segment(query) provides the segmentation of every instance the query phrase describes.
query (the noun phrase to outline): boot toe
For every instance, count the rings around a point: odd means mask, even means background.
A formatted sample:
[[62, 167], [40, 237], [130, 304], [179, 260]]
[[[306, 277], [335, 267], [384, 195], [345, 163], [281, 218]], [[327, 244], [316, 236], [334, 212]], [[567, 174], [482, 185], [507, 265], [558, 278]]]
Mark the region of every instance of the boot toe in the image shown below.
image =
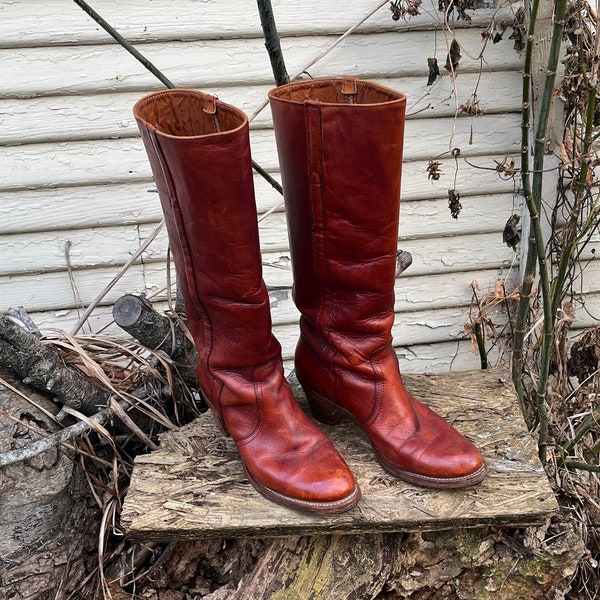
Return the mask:
[[262, 461], [244, 460], [244, 465], [249, 482], [263, 495], [274, 502], [305, 512], [323, 514], [334, 514], [344, 512], [356, 506], [361, 496], [360, 489], [352, 473], [343, 459], [326, 437], [322, 442], [313, 445], [307, 453], [292, 453], [268, 457], [264, 456]]
[[375, 448], [376, 455], [381, 465], [389, 472], [403, 480], [430, 488], [461, 488], [473, 486], [481, 482], [487, 473], [487, 468], [480, 452], [466, 439], [457, 432], [453, 431], [452, 439], [448, 440], [446, 435], [419, 447], [418, 440], [416, 447], [413, 443], [408, 447], [395, 447], [392, 457], [383, 455], [380, 449]]

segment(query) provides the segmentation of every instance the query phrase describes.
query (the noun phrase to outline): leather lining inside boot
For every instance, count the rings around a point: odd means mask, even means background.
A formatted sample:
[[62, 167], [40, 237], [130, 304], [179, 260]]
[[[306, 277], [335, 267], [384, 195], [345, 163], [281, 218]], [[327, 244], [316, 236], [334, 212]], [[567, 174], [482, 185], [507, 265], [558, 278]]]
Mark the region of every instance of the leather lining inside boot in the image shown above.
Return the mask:
[[[271, 90], [270, 96], [277, 99], [298, 103], [303, 103], [307, 101], [316, 101], [324, 103], [341, 104], [348, 103], [347, 95], [343, 91], [343, 79], [322, 79], [296, 82]], [[374, 83], [357, 80], [356, 84], [357, 88], [351, 104], [379, 104], [404, 99], [404, 94]]]
[[150, 95], [138, 102], [134, 108], [134, 114], [163, 134], [178, 137], [195, 137], [230, 131], [238, 128], [246, 122], [247, 118], [245, 114], [203, 93], [193, 90], [174, 89]]

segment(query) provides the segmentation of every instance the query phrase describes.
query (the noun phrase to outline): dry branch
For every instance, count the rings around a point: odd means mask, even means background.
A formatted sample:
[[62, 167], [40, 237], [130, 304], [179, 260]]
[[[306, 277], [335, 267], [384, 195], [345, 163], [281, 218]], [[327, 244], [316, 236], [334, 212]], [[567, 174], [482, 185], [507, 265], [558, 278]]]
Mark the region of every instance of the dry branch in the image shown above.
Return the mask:
[[[26, 446], [20, 447], [0, 454], [0, 467], [4, 467], [24, 461], [28, 460], [67, 441], [88, 431], [91, 429], [91, 425], [85, 421], [80, 421], [75, 424], [50, 435], [39, 439]], [[102, 409], [88, 419], [99, 424], [106, 422], [112, 415], [111, 409]]]

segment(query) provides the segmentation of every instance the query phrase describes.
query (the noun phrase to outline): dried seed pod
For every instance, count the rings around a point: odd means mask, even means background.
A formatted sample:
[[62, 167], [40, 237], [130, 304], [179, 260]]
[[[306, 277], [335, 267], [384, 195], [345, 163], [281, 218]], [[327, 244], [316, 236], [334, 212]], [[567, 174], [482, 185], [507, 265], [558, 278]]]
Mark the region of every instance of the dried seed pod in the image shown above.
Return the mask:
[[462, 205], [460, 202], [460, 193], [453, 189], [448, 189], [448, 204], [452, 218], [457, 219], [462, 209]]
[[520, 215], [514, 214], [509, 217], [506, 223], [503, 232], [503, 242], [514, 250], [516, 251], [517, 244], [520, 242], [520, 234], [518, 230], [517, 226], [520, 220]]
[[440, 74], [438, 63], [436, 58], [432, 57], [427, 59], [428, 71], [428, 78], [427, 85], [430, 86], [436, 81]]
[[441, 164], [440, 162], [435, 162], [430, 159], [427, 168], [428, 178], [435, 181], [439, 180], [443, 172], [440, 170]]

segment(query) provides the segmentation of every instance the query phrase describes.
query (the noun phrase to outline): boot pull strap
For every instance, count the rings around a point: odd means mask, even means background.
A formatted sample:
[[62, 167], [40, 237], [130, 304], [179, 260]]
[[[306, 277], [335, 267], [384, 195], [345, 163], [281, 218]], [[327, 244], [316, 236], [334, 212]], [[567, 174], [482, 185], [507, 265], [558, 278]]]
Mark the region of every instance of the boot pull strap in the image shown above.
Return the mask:
[[215, 129], [217, 133], [221, 132], [221, 128], [217, 112], [217, 96], [206, 94], [206, 102], [205, 107], [201, 110], [212, 118]]
[[356, 96], [358, 92], [357, 79], [356, 77], [344, 77], [342, 81], [342, 90], [341, 90], [346, 102], [353, 105], [356, 101]]

